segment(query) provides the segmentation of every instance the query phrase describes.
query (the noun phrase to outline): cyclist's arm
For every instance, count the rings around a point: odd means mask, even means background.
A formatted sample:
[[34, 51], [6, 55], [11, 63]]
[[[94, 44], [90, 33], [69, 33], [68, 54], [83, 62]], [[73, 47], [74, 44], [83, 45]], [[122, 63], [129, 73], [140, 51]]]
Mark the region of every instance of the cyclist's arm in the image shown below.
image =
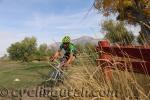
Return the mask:
[[60, 54], [61, 50], [58, 50], [54, 55], [54, 59], [58, 58]]
[[60, 45], [60, 47], [58, 51], [54, 54], [53, 59], [54, 60], [60, 56], [60, 53], [62, 49], [62, 45]]

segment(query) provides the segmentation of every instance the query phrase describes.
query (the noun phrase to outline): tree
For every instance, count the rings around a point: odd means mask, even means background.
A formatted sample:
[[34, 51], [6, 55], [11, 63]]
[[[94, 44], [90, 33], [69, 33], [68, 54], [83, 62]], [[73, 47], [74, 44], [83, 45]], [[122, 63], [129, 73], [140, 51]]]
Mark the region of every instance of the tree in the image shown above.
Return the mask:
[[94, 4], [95, 8], [102, 12], [105, 16], [109, 16], [111, 12], [112, 13], [116, 13], [118, 14], [117, 19], [117, 20], [126, 21], [129, 23], [133, 24], [137, 24], [138, 23], [141, 27], [141, 32], [145, 38], [144, 38], [145, 40], [144, 41], [148, 43], [150, 43], [150, 0], [95, 0]]
[[107, 21], [103, 21], [105, 22], [102, 24], [102, 29], [108, 33], [105, 35], [105, 39], [106, 37], [109, 41], [110, 40], [111, 43], [127, 44], [131, 44], [134, 39], [134, 34], [133, 36], [132, 32], [130, 32], [125, 28], [125, 24], [122, 22], [115, 22], [111, 20]]
[[36, 38], [34, 37], [30, 37], [32, 38], [26, 37], [25, 39], [20, 42], [15, 42], [17, 43], [11, 44], [11, 45], [7, 50], [8, 54], [9, 52], [9, 56], [12, 60], [16, 60], [27, 61], [25, 62], [32, 60], [33, 55], [35, 52], [37, 48], [36, 45], [37, 47]]
[[42, 44], [38, 47], [40, 48], [38, 49], [41, 56], [46, 56], [47, 54], [48, 48], [47, 44]]
[[21, 60], [23, 54], [20, 53], [22, 53], [21, 49], [22, 49], [21, 43], [17, 42], [13, 44], [11, 44], [11, 45], [7, 50], [7, 51], [9, 54], [10, 59], [15, 60]]
[[48, 48], [47, 44], [43, 43], [45, 44], [41, 44], [38, 48], [35, 54], [35, 59], [39, 60], [39, 61], [44, 59], [45, 61], [46, 57], [47, 56], [51, 56], [52, 55], [52, 51], [48, 49]]

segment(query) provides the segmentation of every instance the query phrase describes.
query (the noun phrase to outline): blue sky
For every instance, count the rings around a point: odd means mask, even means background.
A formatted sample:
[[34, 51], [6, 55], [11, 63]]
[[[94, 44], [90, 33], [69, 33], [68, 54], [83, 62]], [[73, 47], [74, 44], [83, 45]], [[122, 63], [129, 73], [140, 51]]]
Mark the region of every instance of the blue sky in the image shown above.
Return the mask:
[[97, 38], [101, 38], [104, 36], [103, 35], [100, 31], [100, 23], [102, 23], [105, 18], [101, 15], [103, 14], [98, 14], [96, 10], [95, 9], [91, 9], [93, 4], [94, 0], [0, 0], [0, 47], [1, 45], [0, 52], [0, 56], [2, 56], [5, 52], [6, 54], [6, 50], [10, 45], [10, 44], [21, 40], [25, 37], [35, 36], [37, 39], [39, 44], [44, 43], [50, 44], [56, 41], [60, 41], [63, 36], [65, 35], [69, 35], [73, 38], [77, 38], [81, 36], [86, 35], [91, 36]]

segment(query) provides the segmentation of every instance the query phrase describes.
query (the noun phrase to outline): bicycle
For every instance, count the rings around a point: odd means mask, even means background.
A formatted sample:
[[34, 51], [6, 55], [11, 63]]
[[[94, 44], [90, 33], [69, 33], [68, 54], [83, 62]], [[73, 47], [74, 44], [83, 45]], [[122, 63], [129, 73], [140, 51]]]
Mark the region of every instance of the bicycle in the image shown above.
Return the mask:
[[50, 86], [58, 85], [56, 84], [61, 82], [62, 83], [63, 83], [65, 76], [66, 76], [63, 70], [64, 64], [66, 63], [67, 59], [67, 57], [64, 57], [59, 60], [54, 62], [56, 63], [52, 64], [51, 63], [50, 61], [49, 64], [52, 69], [51, 68], [48, 74], [48, 79], [45, 80], [44, 84]]

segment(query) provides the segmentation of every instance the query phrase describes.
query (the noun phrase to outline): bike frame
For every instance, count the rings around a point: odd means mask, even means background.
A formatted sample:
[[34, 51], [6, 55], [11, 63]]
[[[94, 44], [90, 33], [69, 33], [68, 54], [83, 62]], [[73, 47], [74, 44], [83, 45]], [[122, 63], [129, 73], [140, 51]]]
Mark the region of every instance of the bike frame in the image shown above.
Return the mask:
[[63, 67], [67, 60], [66, 58], [62, 58], [62, 61], [60, 63], [59, 62], [57, 66], [54, 66], [50, 64], [50, 67], [51, 65], [54, 69], [54, 70], [50, 76], [51, 77], [47, 80], [45, 81], [53, 80], [57, 82], [58, 79], [64, 75], [64, 72], [61, 68]]

